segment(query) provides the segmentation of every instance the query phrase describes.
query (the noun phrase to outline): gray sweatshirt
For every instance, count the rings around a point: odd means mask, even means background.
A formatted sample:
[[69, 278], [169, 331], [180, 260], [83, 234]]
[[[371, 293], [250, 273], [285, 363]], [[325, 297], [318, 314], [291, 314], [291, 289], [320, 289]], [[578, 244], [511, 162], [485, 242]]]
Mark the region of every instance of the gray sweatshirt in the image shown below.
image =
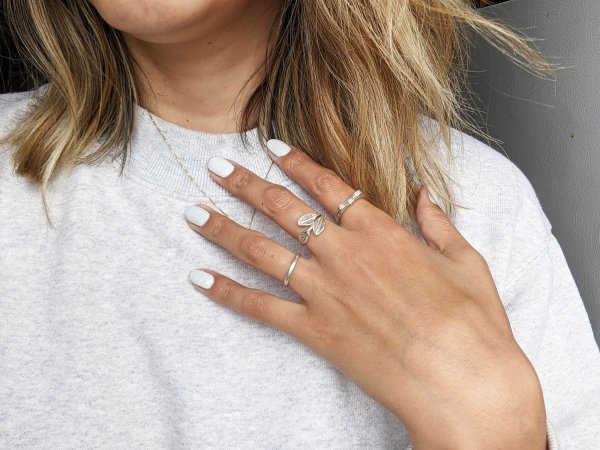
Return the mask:
[[[124, 175], [119, 175], [120, 159], [77, 168], [50, 184], [49, 207], [56, 229], [46, 227], [38, 188], [14, 174], [10, 147], [0, 146], [0, 448], [76, 448], [347, 449], [400, 449], [411, 444], [401, 421], [358, 388], [327, 361], [286, 334], [220, 306], [196, 291], [188, 280], [189, 270], [207, 266], [249, 287], [255, 287], [291, 300], [297, 294], [190, 230], [183, 216], [186, 206], [207, 201], [181, 170], [142, 108], [136, 107], [135, 127]], [[600, 449], [600, 356], [582, 300], [561, 250], [529, 181], [513, 163], [480, 141], [454, 129], [453, 151], [456, 156], [457, 200], [469, 209], [458, 209], [453, 221], [463, 235], [487, 260], [509, 318], [515, 338], [536, 369], [543, 388], [551, 449]], [[158, 119], [159, 126], [203, 189], [236, 221], [247, 226], [253, 209], [210, 179], [205, 163], [216, 154], [233, 160], [264, 177], [272, 160], [258, 142], [256, 129], [246, 132], [251, 146], [244, 148], [235, 134], [213, 134], [185, 129]], [[4, 134], [21, 116], [29, 103], [28, 94], [0, 95], [0, 133]], [[251, 227], [306, 257], [308, 250], [258, 212]], [[318, 211], [323, 208], [275, 165], [267, 180], [284, 185]], [[441, 157], [448, 151], [439, 143]]]

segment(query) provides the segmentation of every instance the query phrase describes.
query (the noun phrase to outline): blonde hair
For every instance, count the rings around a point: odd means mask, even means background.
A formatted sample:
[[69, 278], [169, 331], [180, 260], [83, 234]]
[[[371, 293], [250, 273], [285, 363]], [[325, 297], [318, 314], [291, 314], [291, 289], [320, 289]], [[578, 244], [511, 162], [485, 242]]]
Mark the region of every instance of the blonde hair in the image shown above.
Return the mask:
[[[268, 139], [273, 128], [279, 138], [301, 148], [315, 160], [339, 174], [349, 184], [364, 191], [366, 198], [400, 222], [414, 226], [416, 194], [424, 184], [440, 199], [449, 215], [457, 204], [451, 193], [448, 160], [442, 162], [430, 140], [426, 139], [420, 124], [420, 115], [435, 119], [439, 124], [439, 135], [451, 150], [451, 127], [478, 132], [465, 117], [466, 70], [472, 29], [522, 67], [540, 74], [554, 73], [551, 65], [544, 60], [524, 35], [506, 25], [481, 15], [469, 0], [282, 0], [281, 13], [272, 30], [273, 46], [265, 60], [266, 76], [247, 103], [240, 126], [240, 133], [253, 126], [249, 118], [255, 115], [261, 143]], [[45, 194], [52, 175], [82, 163], [91, 163], [107, 156], [122, 156], [124, 166], [127, 158], [126, 144], [132, 129], [134, 106], [138, 99], [132, 61], [120, 33], [107, 25], [87, 0], [5, 0], [8, 23], [36, 86], [49, 84], [28, 114], [5, 138], [17, 148], [14, 154], [15, 171], [41, 186], [43, 205], [49, 220]], [[84, 156], [86, 149], [97, 142], [96, 150]]]

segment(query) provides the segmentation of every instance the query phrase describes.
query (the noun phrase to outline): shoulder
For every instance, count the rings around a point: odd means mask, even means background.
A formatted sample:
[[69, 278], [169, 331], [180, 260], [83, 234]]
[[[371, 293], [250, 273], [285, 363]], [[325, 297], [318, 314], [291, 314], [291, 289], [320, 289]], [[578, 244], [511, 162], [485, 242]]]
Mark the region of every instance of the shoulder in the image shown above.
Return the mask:
[[[531, 265], [539, 255], [548, 251], [552, 226], [529, 179], [509, 158], [482, 141], [464, 132], [452, 128], [451, 151], [440, 140], [432, 140], [432, 145], [437, 146], [441, 160], [447, 163], [452, 180], [451, 188], [459, 205], [452, 219], [456, 226], [466, 239], [486, 258], [497, 282], [508, 282], [515, 274]], [[434, 138], [437, 128], [437, 121], [425, 118], [424, 123], [427, 137]]]
[[0, 94], [0, 197], [6, 198], [8, 194], [13, 195], [20, 190], [31, 191], [32, 188], [23, 177], [17, 177], [14, 171], [14, 148], [3, 139], [15, 126], [16, 124], [24, 118], [30, 109], [36, 102], [44, 92], [46, 87], [42, 87], [29, 91], [13, 93]]
[[29, 109], [44, 91], [44, 87], [29, 91], [13, 93], [0, 94], [0, 136], [5, 134], [21, 119], [22, 119]]
[[538, 197], [529, 179], [516, 164], [505, 155], [477, 138], [455, 128], [451, 128], [451, 152], [442, 141], [433, 139], [438, 128], [438, 122], [432, 119], [427, 118], [423, 121], [425, 134], [437, 148], [440, 157], [445, 163], [453, 180], [452, 187], [458, 201], [470, 205], [482, 213], [529, 211], [533, 214], [543, 216], [540, 226], [549, 232], [552, 228], [543, 211]]

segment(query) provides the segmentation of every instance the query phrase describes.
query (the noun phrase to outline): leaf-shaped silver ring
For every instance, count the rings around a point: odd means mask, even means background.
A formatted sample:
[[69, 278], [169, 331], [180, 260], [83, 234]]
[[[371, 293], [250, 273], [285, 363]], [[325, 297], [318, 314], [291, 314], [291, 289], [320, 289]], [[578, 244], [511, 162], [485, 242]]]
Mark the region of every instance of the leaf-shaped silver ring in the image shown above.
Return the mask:
[[311, 230], [316, 236], [322, 233], [325, 227], [325, 217], [321, 214], [312, 213], [308, 213], [301, 216], [297, 223], [300, 226], [304, 226], [309, 227], [299, 235], [299, 240], [302, 245], [306, 245], [310, 236]]

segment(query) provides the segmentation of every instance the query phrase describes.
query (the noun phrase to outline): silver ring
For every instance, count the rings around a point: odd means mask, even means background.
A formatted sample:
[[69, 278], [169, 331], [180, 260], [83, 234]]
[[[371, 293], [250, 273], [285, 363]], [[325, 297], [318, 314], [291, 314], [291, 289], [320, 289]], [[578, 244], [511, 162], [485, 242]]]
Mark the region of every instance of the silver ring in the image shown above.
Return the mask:
[[338, 210], [337, 210], [335, 218], [338, 223], [340, 222], [340, 218], [343, 212], [358, 199], [363, 196], [363, 194], [361, 190], [356, 190], [352, 195], [352, 196], [338, 206]]
[[291, 275], [295, 267], [300, 256], [301, 256], [300, 253], [296, 253], [293, 260], [292, 261], [285, 276], [283, 283], [283, 285], [287, 287], [288, 286]]
[[312, 213], [308, 213], [301, 216], [297, 223], [300, 226], [305, 226], [309, 227], [304, 231], [300, 233], [298, 239], [302, 245], [306, 245], [310, 237], [311, 230], [316, 236], [322, 233], [325, 227], [325, 217], [321, 214]]

